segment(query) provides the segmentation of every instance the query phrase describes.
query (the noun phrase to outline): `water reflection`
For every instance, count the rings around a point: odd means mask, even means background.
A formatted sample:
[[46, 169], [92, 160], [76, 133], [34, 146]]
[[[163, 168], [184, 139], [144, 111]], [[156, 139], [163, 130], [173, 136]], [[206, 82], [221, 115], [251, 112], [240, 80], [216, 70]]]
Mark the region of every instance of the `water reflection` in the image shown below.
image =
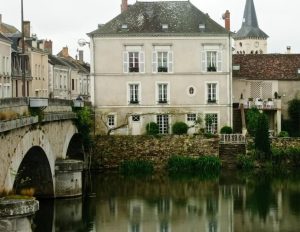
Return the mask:
[[[88, 231], [111, 232], [192, 232], [205, 231], [209, 232], [280, 231], [300, 231], [300, 180], [299, 176], [287, 176], [283, 178], [275, 178], [265, 174], [245, 175], [230, 173], [222, 173], [219, 179], [207, 180], [193, 177], [185, 178], [171, 178], [164, 176], [159, 176], [144, 178], [127, 178], [114, 174], [99, 174], [94, 176], [93, 181], [94, 190], [97, 194], [97, 198], [83, 198], [64, 200], [57, 200], [52, 204], [53, 214], [49, 214], [50, 204], [46, 210], [48, 214], [41, 215], [42, 210], [36, 217], [36, 228], [40, 228], [41, 222], [44, 227], [43, 230], [34, 229], [34, 231]], [[44, 230], [47, 224], [50, 230]]]

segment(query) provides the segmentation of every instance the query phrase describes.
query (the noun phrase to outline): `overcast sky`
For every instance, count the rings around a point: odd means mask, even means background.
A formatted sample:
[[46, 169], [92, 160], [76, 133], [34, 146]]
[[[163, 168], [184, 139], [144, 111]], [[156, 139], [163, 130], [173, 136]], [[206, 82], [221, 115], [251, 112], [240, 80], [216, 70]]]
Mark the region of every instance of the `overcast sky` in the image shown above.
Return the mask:
[[[37, 34], [39, 39], [51, 39], [53, 43], [54, 54], [57, 54], [63, 46], [68, 46], [71, 56], [75, 57], [77, 48], [81, 49], [76, 42], [81, 38], [88, 40], [90, 39], [85, 34], [96, 29], [98, 24], [106, 23], [120, 13], [120, 8], [121, 0], [37, 0], [24, 0], [24, 20], [31, 20], [31, 32]], [[292, 47], [292, 53], [300, 53], [300, 31], [298, 15], [299, 15], [300, 4], [300, 0], [254, 0], [257, 15], [260, 28], [271, 37], [268, 40], [268, 53], [285, 53], [287, 45]], [[236, 31], [240, 29], [242, 22], [244, 8], [246, 0], [189, 0], [202, 11], [209, 14], [211, 18], [223, 26], [224, 24], [221, 15], [228, 9], [231, 13], [231, 30]], [[21, 18], [21, 0], [0, 0], [0, 14], [2, 14], [2, 21], [15, 26], [20, 30]], [[89, 61], [88, 47], [83, 49], [85, 52], [85, 60]], [[128, 0], [128, 4], [134, 4], [137, 0]]]

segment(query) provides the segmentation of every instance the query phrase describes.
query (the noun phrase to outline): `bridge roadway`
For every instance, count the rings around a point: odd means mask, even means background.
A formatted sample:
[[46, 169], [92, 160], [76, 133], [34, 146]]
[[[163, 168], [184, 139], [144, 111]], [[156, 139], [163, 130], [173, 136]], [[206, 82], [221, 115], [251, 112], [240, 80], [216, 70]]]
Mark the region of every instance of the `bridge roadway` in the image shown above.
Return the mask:
[[[17, 193], [24, 192], [32, 193], [36, 196], [41, 197], [65, 197], [78, 195], [82, 195], [82, 189], [81, 174], [83, 166], [83, 161], [85, 160], [81, 138], [74, 123], [76, 116], [72, 111], [72, 101], [47, 99], [47, 106], [39, 107], [43, 116], [39, 118], [38, 116], [27, 116], [4, 121], [0, 121], [0, 192], [13, 191]], [[27, 115], [30, 109], [29, 99], [24, 98], [18, 99], [8, 99], [0, 100], [0, 114], [4, 115], [8, 113], [14, 112], [20, 115]]]

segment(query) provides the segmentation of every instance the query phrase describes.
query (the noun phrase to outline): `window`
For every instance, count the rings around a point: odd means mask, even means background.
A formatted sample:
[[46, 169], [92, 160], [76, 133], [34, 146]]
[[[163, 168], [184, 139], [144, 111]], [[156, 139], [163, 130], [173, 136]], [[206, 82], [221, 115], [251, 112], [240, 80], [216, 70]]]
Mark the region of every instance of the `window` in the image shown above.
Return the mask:
[[140, 115], [132, 115], [132, 121], [135, 122], [140, 122]]
[[140, 228], [140, 224], [136, 222], [132, 223], [131, 222], [130, 228], [130, 232], [140, 232], [141, 231]]
[[162, 83], [158, 84], [158, 103], [168, 103], [168, 84], [166, 83]]
[[168, 222], [166, 221], [161, 221], [159, 227], [159, 232], [169, 232], [170, 231]]
[[205, 115], [205, 121], [206, 131], [207, 133], [216, 134], [218, 131], [218, 115], [214, 113], [210, 113]]
[[194, 113], [189, 113], [191, 114], [187, 114], [187, 122], [195, 122], [196, 120], [196, 114]]
[[76, 80], [72, 79], [72, 90], [75, 90], [75, 81]]
[[6, 63], [5, 65], [6, 61], [6, 60], [4, 56], [3, 55], [2, 64], [2, 71], [4, 75], [6, 71], [5, 68], [6, 70]]
[[123, 53], [123, 72], [126, 73], [143, 73], [145, 72], [144, 61], [144, 53], [141, 51], [127, 51]]
[[207, 103], [217, 103], [217, 83], [207, 83]]
[[202, 55], [202, 71], [207, 72], [218, 72], [222, 71], [222, 52], [218, 51], [219, 50], [219, 46], [210, 46], [212, 47], [207, 47], [212, 49], [214, 50], [208, 50], [203, 52]]
[[196, 88], [193, 86], [188, 86], [186, 92], [187, 90], [187, 95], [190, 96], [195, 96], [196, 92]]
[[132, 104], [138, 104], [139, 102], [139, 84], [129, 84], [129, 103]]
[[107, 118], [107, 123], [109, 127], [115, 127], [115, 115], [108, 115]]
[[159, 127], [159, 133], [162, 134], [168, 134], [169, 132], [169, 116], [164, 114], [165, 115], [157, 115], [157, 123]]
[[[173, 71], [173, 53], [170, 51], [154, 51], [153, 53], [152, 72], [155, 73], [159, 72], [160, 73], [164, 72], [167, 73], [172, 73]], [[169, 47], [164, 49], [170, 49]], [[161, 49], [163, 49], [162, 47]]]

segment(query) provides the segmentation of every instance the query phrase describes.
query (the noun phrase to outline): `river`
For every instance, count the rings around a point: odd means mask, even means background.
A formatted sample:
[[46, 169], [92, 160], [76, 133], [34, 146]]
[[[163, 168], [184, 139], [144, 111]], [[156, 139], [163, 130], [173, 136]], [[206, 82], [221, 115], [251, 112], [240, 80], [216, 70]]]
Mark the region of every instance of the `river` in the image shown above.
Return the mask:
[[270, 174], [264, 172], [252, 173], [228, 172], [223, 171], [219, 177], [215, 178], [191, 177], [184, 176], [170, 177], [164, 174], [147, 177], [125, 177], [112, 173], [100, 173], [91, 175], [92, 183], [88, 192], [96, 193], [83, 198], [45, 200], [40, 200], [40, 209], [31, 220], [32, 231], [41, 232], [69, 232], [74, 231], [121, 232], [228, 232], [245, 232], [249, 231], [262, 232], [266, 231], [275, 232], [287, 232], [300, 231], [300, 171]]

